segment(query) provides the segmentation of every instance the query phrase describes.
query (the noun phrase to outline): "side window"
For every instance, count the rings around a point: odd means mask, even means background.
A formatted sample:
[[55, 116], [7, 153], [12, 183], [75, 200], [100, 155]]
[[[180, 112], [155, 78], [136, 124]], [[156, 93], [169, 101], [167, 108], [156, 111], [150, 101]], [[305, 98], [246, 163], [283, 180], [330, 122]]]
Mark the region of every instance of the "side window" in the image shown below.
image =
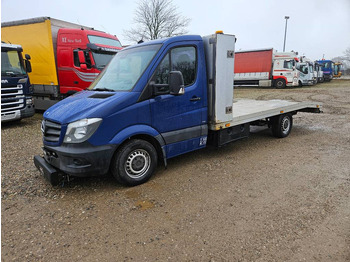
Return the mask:
[[179, 71], [183, 74], [184, 82], [185, 86], [187, 86], [193, 83], [194, 83], [196, 74], [196, 51], [195, 47], [191, 46], [189, 47], [182, 47], [176, 48], [171, 50], [171, 57], [172, 71]]
[[286, 61], [285, 59], [284, 64], [284, 66], [283, 67], [287, 69], [292, 69], [293, 67], [293, 61]]
[[79, 67], [80, 67], [80, 64], [78, 54], [78, 50], [74, 50], [73, 52], [74, 62], [74, 66]]
[[[74, 50], [73, 52], [74, 66], [79, 67], [80, 67], [80, 65], [78, 53], [79, 50]], [[89, 70], [92, 66], [91, 65], [91, 61], [89, 53], [90, 52], [84, 51], [84, 54], [87, 67]]]
[[155, 84], [168, 84], [169, 75], [170, 71], [179, 71], [183, 74], [184, 82], [185, 86], [191, 85], [195, 82], [197, 63], [196, 48], [192, 46], [186, 47], [180, 47], [171, 49], [158, 66], [154, 75], [153, 79], [155, 82]]

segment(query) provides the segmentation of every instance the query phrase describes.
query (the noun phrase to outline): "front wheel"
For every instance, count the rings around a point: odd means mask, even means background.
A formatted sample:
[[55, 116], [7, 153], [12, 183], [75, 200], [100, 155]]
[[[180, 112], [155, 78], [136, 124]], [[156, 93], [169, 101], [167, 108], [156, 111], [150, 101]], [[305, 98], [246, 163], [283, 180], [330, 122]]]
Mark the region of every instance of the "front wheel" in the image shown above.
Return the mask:
[[279, 89], [281, 88], [285, 88], [286, 87], [286, 83], [284, 79], [279, 78], [275, 80], [275, 87]]
[[272, 119], [272, 132], [273, 136], [280, 138], [282, 138], [286, 137], [290, 134], [293, 124], [293, 119], [291, 114], [284, 114], [282, 115], [277, 116], [273, 118]]
[[155, 170], [157, 166], [157, 153], [153, 145], [146, 141], [138, 139], [134, 139], [129, 141], [123, 145], [121, 147], [115, 154], [112, 160], [111, 167], [111, 172], [118, 182], [128, 186], [135, 186], [144, 183], [151, 177]]

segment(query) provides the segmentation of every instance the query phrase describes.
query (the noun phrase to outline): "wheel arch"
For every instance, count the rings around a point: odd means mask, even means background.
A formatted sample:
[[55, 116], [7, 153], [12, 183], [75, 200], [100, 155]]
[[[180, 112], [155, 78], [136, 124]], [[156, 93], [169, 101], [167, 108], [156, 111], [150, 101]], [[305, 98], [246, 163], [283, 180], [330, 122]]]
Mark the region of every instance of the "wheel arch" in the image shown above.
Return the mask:
[[277, 75], [279, 76], [273, 76], [273, 86], [277, 88], [277, 87], [276, 83], [281, 80], [284, 81], [284, 87], [286, 87], [288, 82], [287, 78], [286, 77], [282, 75]]
[[156, 150], [159, 159], [163, 159], [165, 167], [167, 166], [166, 159], [166, 153], [163, 149], [165, 145], [165, 141], [159, 132], [153, 128], [149, 126], [145, 125], [134, 125], [136, 126], [131, 126], [123, 130], [116, 135], [111, 141], [112, 144], [117, 144], [114, 154], [119, 150], [119, 148], [127, 142], [133, 139], [140, 139], [148, 142], [152, 144]]

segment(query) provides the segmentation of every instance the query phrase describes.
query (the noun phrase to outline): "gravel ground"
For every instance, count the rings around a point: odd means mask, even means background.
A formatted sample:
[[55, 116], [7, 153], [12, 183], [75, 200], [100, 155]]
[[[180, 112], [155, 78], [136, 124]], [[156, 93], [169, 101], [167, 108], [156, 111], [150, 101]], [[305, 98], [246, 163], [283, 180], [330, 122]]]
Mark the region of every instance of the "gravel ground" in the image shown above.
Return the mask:
[[272, 137], [269, 130], [262, 128], [253, 128], [251, 137], [218, 149], [209, 148], [171, 159], [167, 170], [160, 166], [156, 174], [148, 183], [132, 188], [121, 187], [109, 176], [98, 178], [76, 179], [58, 187], [52, 187], [43, 179], [33, 164], [33, 156], [41, 153], [41, 137], [40, 124], [42, 115], [37, 114], [32, 118], [16, 123], [2, 124], [1, 136], [2, 230], [2, 261], [214, 261], [350, 261], [350, 80], [334, 80], [317, 86], [283, 90], [248, 88], [235, 89], [235, 96], [240, 98], [305, 100], [320, 101], [324, 103], [323, 114], [300, 113], [294, 117], [294, 127], [289, 137], [282, 139]]

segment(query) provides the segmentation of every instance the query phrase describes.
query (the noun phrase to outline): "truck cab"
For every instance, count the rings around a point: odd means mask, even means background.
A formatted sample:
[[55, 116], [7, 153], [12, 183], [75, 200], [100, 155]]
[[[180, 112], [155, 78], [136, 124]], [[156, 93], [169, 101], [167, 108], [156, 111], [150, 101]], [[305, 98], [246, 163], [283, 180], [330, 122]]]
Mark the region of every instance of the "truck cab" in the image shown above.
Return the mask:
[[22, 54], [23, 48], [19, 45], [1, 43], [1, 122], [20, 120], [24, 118], [33, 116], [35, 112], [33, 103], [32, 94], [33, 91], [29, 80], [28, 73], [31, 72], [30, 56], [26, 54], [24, 60]]
[[62, 28], [58, 30], [57, 39], [57, 64], [60, 87], [60, 93], [65, 94], [71, 94], [86, 89], [109, 62], [116, 53], [122, 48], [121, 44], [117, 38], [105, 33], [94, 30], [78, 29]]
[[296, 68], [298, 69], [300, 73], [299, 82], [299, 86], [306, 85], [310, 86], [315, 84], [316, 82], [316, 78], [314, 74], [314, 67], [313, 63], [309, 60], [304, 58], [300, 58], [300, 61], [302, 62], [297, 63]]
[[291, 87], [298, 86], [299, 72], [296, 68], [296, 63], [298, 62], [297, 53], [293, 52], [275, 52], [274, 55], [273, 70], [272, 74], [274, 79], [276, 83], [275, 82], [276, 87], [284, 87], [279, 85], [279, 79], [284, 79], [285, 84], [283, 85], [286, 86]]
[[322, 66], [323, 76], [324, 76], [324, 80], [329, 82], [330, 81], [333, 79], [334, 66], [334, 62], [330, 60], [318, 60], [317, 62]]
[[322, 67], [316, 60], [314, 63], [314, 76], [316, 80], [316, 83], [320, 83], [324, 82], [324, 78], [323, 74]]
[[[128, 166], [117, 167], [136, 181], [141, 181], [142, 168], [146, 162], [148, 168], [154, 169], [157, 164], [155, 155], [164, 160], [206, 146], [208, 130], [207, 123], [207, 93], [206, 86], [207, 82], [203, 42], [200, 36], [181, 36], [172, 38], [153, 41], [126, 48], [117, 54], [108, 66], [108, 70], [104, 70], [86, 91], [80, 92], [61, 101], [54, 105], [45, 112], [42, 125], [45, 160], [52, 166], [58, 168], [65, 173], [77, 176], [85, 176], [103, 174], [108, 172], [112, 162], [118, 161], [123, 154], [115, 154], [116, 150], [123, 152], [133, 147], [127, 142], [135, 139], [142, 142], [142, 149], [131, 156]], [[98, 128], [99, 134], [95, 133]]]
[[333, 77], [337, 78], [341, 77], [342, 73], [341, 71], [342, 67], [342, 63], [338, 62], [335, 62], [334, 65], [334, 70]]

